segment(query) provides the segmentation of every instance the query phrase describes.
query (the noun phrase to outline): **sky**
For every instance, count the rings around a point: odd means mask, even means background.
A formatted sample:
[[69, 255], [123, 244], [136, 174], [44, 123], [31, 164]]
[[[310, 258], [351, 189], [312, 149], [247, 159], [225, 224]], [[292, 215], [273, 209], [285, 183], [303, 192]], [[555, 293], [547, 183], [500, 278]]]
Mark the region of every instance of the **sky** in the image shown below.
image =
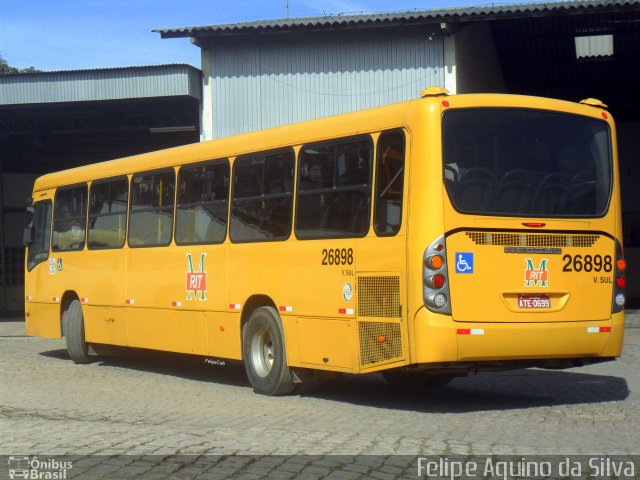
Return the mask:
[[[0, 55], [12, 66], [18, 68], [33, 67], [45, 71], [85, 69], [183, 63], [200, 67], [200, 50], [186, 38], [164, 39], [151, 30], [195, 26], [227, 24], [287, 17], [287, 0], [19, 0], [0, 0]], [[453, 7], [487, 5], [481, 0], [317, 0], [289, 0], [289, 18], [330, 15], [437, 9]], [[534, 3], [515, 0], [505, 3]]]

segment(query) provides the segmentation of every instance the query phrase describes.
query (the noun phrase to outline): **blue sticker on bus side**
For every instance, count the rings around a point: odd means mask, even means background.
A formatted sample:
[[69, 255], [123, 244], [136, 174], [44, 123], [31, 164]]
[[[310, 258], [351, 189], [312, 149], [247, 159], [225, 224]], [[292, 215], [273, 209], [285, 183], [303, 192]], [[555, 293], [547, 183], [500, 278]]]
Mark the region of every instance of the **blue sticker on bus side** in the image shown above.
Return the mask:
[[455, 256], [456, 260], [456, 273], [466, 274], [470, 274], [474, 273], [474, 261], [472, 252], [456, 252]]

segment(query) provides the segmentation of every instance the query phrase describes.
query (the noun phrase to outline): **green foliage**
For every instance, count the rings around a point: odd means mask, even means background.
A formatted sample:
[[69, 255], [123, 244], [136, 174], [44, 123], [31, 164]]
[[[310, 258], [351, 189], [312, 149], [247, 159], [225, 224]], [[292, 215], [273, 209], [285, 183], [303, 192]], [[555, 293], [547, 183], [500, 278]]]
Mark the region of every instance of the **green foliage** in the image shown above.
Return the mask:
[[32, 66], [24, 69], [20, 69], [10, 66], [6, 60], [0, 55], [0, 75], [5, 74], [28, 73], [38, 73], [42, 71], [36, 69]]

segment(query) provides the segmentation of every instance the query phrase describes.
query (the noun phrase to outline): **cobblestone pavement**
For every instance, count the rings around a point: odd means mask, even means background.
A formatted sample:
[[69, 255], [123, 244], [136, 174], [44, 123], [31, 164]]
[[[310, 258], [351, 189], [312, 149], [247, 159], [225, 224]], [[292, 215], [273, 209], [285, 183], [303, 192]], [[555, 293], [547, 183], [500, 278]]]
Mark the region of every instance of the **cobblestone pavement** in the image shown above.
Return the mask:
[[[306, 387], [301, 394], [287, 397], [265, 397], [252, 393], [240, 364], [212, 365], [201, 358], [153, 352], [136, 351], [87, 365], [75, 365], [67, 356], [63, 341], [15, 336], [0, 336], [0, 455], [236, 455], [380, 455], [465, 455], [640, 454], [640, 328], [627, 328], [623, 355], [618, 361], [562, 371], [526, 370], [479, 375], [457, 379], [445, 388], [417, 391], [398, 391], [387, 386], [380, 375], [348, 376]], [[260, 472], [270, 472], [277, 457], [262, 457], [266, 465]], [[370, 478], [364, 467], [343, 478]], [[283, 478], [295, 478], [302, 467], [294, 463]], [[112, 478], [107, 468], [104, 478]]]

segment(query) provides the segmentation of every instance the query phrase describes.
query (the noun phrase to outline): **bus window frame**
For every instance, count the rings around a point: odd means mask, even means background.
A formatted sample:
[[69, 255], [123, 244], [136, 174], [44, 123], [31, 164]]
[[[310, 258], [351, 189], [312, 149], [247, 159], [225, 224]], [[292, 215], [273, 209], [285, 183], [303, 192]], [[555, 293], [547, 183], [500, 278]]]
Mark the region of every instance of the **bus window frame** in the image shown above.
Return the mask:
[[[393, 237], [398, 235], [402, 229], [404, 218], [404, 212], [406, 200], [405, 192], [407, 184], [407, 174], [408, 160], [407, 149], [408, 145], [407, 138], [407, 133], [404, 128], [400, 127], [381, 131], [375, 140], [375, 163], [374, 167], [375, 171], [374, 184], [372, 187], [373, 206], [372, 207], [372, 223], [375, 234], [379, 237]], [[377, 222], [376, 214], [379, 201], [378, 182], [380, 177], [379, 160], [381, 161], [381, 154], [379, 149], [381, 138], [387, 134], [394, 134], [398, 133], [402, 135], [403, 148], [402, 155], [403, 153], [402, 175], [402, 184], [400, 212], [400, 222], [396, 231], [388, 233], [378, 231]]]
[[[229, 197], [228, 238], [232, 244], [260, 243], [279, 242], [286, 241], [290, 238], [295, 222], [296, 200], [296, 183], [295, 179], [297, 174], [297, 158], [296, 149], [292, 146], [282, 147], [239, 155], [234, 158], [232, 167]], [[235, 189], [234, 187], [237, 164], [239, 160], [277, 155], [284, 153], [291, 153], [293, 161], [293, 173], [291, 191], [290, 195], [292, 200], [291, 209], [291, 223], [286, 237], [271, 238], [255, 240], [240, 240], [234, 239], [231, 233], [231, 228], [233, 205]], [[267, 196], [261, 195], [263, 198], [277, 195], [284, 197], [285, 194], [270, 194]], [[244, 197], [244, 199], [250, 199], [260, 197], [254, 196], [252, 197]]]
[[[87, 236], [89, 193], [89, 181], [81, 182], [73, 184], [56, 187], [53, 197], [51, 229], [50, 248], [50, 253], [71, 252], [75, 252], [84, 251], [87, 246]], [[82, 187], [86, 188], [86, 202], [84, 215], [78, 218], [84, 218], [84, 239], [82, 248], [72, 249], [61, 249], [63, 248], [53, 249], [53, 243], [55, 230], [56, 214], [56, 206], [59, 192], [62, 191], [73, 190]]]
[[[232, 168], [230, 160], [227, 156], [220, 158], [199, 162], [180, 165], [176, 177], [175, 200], [175, 213], [173, 233], [173, 237], [176, 245], [180, 246], [203, 245], [219, 245], [224, 243], [229, 237], [231, 200], [232, 178]], [[186, 169], [196, 169], [200, 167], [205, 167], [218, 164], [224, 164], [228, 167], [229, 181], [226, 200], [227, 214], [225, 230], [225, 234], [221, 241], [217, 242], [178, 242], [177, 237], [178, 217], [178, 197], [181, 172]], [[209, 202], [202, 202], [198, 204], [191, 203], [186, 205], [202, 205]]]
[[[375, 174], [376, 152], [376, 140], [373, 133], [362, 133], [343, 137], [338, 137], [320, 141], [301, 144], [297, 154], [295, 188], [295, 207], [293, 227], [296, 239], [300, 241], [323, 240], [335, 240], [359, 238], [364, 238], [368, 236], [371, 230], [373, 207], [373, 198]], [[297, 220], [299, 211], [300, 183], [300, 164], [303, 152], [307, 148], [321, 147], [328, 145], [340, 145], [356, 143], [360, 140], [365, 140], [369, 142], [371, 147], [371, 153], [369, 175], [369, 209], [367, 217], [367, 229], [363, 234], [353, 235], [329, 236], [300, 236], [297, 226]], [[331, 188], [332, 192], [348, 191], [350, 187], [342, 188]], [[313, 195], [314, 190], [303, 191], [301, 195]]]
[[[173, 233], [175, 222], [176, 198], [176, 187], [177, 177], [176, 168], [172, 166], [151, 170], [132, 173], [129, 182], [129, 199], [127, 212], [128, 216], [126, 242], [127, 247], [134, 249], [166, 247], [171, 245], [173, 241]], [[172, 206], [172, 222], [171, 227], [169, 230], [169, 238], [167, 243], [142, 245], [131, 245], [130, 240], [131, 225], [133, 201], [132, 191], [134, 183], [134, 177], [139, 176], [154, 175], [163, 173], [173, 173], [174, 177], [173, 199]]]
[[53, 231], [53, 200], [49, 198], [35, 202], [29, 207], [34, 209], [34, 214], [32, 218], [32, 224], [31, 226], [32, 232], [34, 228], [33, 225], [33, 221], [35, 217], [35, 208], [40, 205], [49, 204], [50, 208], [49, 223], [49, 237], [48, 248], [39, 253], [47, 253], [47, 257], [31, 265], [29, 259], [33, 242], [27, 247], [28, 249], [25, 256], [26, 258], [27, 271], [30, 272], [34, 270], [38, 265], [47, 261], [50, 257], [52, 252], [51, 247]]
[[[534, 219], [541, 218], [557, 220], [596, 219], [604, 218], [610, 213], [613, 200], [613, 193], [615, 189], [616, 177], [619, 173], [614, 162], [614, 135], [610, 124], [602, 118], [561, 110], [519, 106], [495, 106], [489, 107], [480, 106], [472, 107], [457, 108], [443, 111], [440, 117], [440, 135], [442, 174], [442, 181], [446, 199], [456, 213], [468, 216], [482, 216], [500, 218], [507, 218], [511, 217], [527, 219]], [[444, 118], [449, 112], [479, 109], [492, 110], [509, 110], [532, 111], [589, 119], [606, 125], [608, 137], [608, 164], [610, 179], [608, 190], [608, 199], [602, 213], [597, 215], [585, 214], [569, 214], [559, 215], [555, 214], [515, 213], [491, 212], [480, 212], [468, 211], [459, 207], [452, 198], [444, 178], [445, 161], [444, 151], [445, 139]]]
[[[87, 220], [86, 243], [88, 250], [113, 250], [122, 249], [127, 244], [129, 221], [129, 215], [131, 188], [131, 181], [127, 175], [118, 175], [118, 176], [92, 181], [89, 187], [89, 193], [87, 213]], [[100, 185], [121, 180], [125, 180], [127, 183], [127, 207], [124, 213], [126, 214], [124, 242], [119, 246], [91, 246], [89, 240], [89, 224], [91, 220], [90, 206], [91, 204], [91, 192], [94, 185]], [[120, 215], [122, 213], [110, 213], [108, 214], [97, 214], [95, 217]]]

